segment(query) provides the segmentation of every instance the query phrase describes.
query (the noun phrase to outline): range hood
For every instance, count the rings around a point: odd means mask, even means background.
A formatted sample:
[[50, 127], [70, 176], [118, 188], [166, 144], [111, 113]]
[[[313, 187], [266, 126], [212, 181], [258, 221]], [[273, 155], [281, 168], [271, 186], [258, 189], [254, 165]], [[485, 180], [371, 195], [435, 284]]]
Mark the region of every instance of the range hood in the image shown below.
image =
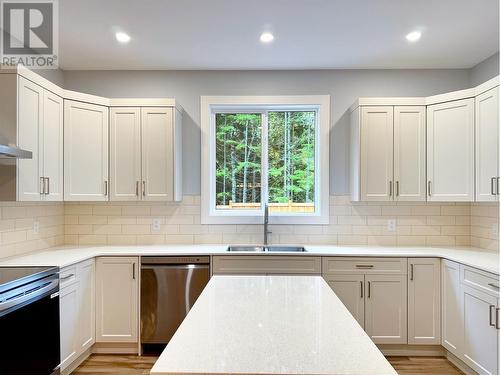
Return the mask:
[[32, 159], [32, 152], [30, 151], [24, 150], [13, 145], [4, 145], [0, 144], [0, 158], [4, 158], [27, 159]]

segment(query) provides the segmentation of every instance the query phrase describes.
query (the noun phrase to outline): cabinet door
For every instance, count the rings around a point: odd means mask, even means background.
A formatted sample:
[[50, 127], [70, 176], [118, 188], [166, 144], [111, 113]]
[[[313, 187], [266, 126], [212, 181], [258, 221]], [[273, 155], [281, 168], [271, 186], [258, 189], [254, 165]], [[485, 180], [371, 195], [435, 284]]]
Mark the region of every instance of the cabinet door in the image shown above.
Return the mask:
[[135, 201], [140, 199], [141, 185], [141, 123], [140, 108], [112, 108], [110, 114], [110, 199], [118, 201]]
[[441, 342], [441, 316], [440, 299], [441, 287], [440, 282], [441, 276], [440, 259], [434, 258], [414, 258], [409, 260], [408, 268], [408, 344], [435, 344], [439, 345]]
[[63, 99], [60, 97], [44, 89], [43, 102], [43, 125], [42, 129], [43, 151], [43, 175], [46, 185], [44, 200], [55, 201], [63, 201]]
[[480, 374], [490, 375], [494, 375], [498, 374], [498, 331], [495, 326], [495, 317], [497, 305], [497, 299], [487, 294], [474, 289], [467, 286], [463, 286], [464, 316], [464, 352], [463, 359], [468, 365]]
[[474, 174], [474, 98], [428, 106], [427, 111], [427, 158], [428, 194], [428, 201], [473, 201]]
[[65, 100], [64, 117], [64, 199], [68, 201], [107, 201], [108, 191], [108, 108], [103, 106], [69, 100]]
[[61, 350], [61, 371], [65, 368], [77, 358], [78, 354], [77, 340], [79, 323], [78, 320], [78, 283], [74, 283], [60, 290], [60, 328]]
[[96, 272], [96, 342], [137, 342], [138, 338], [138, 286], [137, 273], [138, 257], [102, 257], [97, 259]]
[[499, 103], [498, 94], [499, 88], [497, 87], [475, 97], [475, 114], [476, 170], [476, 201], [498, 201], [498, 190], [496, 177], [499, 176], [499, 162], [498, 158], [499, 146]]
[[95, 263], [93, 259], [92, 260], [84, 262], [78, 265], [77, 270], [78, 278], [79, 282], [78, 295], [79, 327], [79, 332], [77, 346], [79, 353], [80, 354], [91, 347], [95, 341]]
[[365, 297], [365, 330], [375, 343], [382, 344], [407, 344], [407, 290], [406, 275], [373, 275], [365, 274], [365, 281], [366, 290]]
[[361, 118], [361, 176], [360, 180], [361, 186], [361, 199], [364, 201], [389, 201], [393, 199], [393, 189], [392, 185], [393, 181], [393, 106], [375, 106], [373, 107], [362, 107]]
[[43, 88], [19, 76], [18, 81], [18, 147], [32, 152], [32, 159], [17, 159], [18, 170], [17, 174], [18, 184], [18, 201], [37, 201], [41, 200], [42, 188], [42, 179], [43, 153], [41, 135], [41, 130], [43, 114]]
[[174, 179], [174, 155], [173, 142], [174, 138], [173, 129], [173, 108], [141, 108], [142, 116], [142, 184], [143, 200], [152, 201], [173, 201]]
[[426, 123], [426, 114], [424, 106], [398, 106], [394, 108], [394, 190], [395, 188], [394, 196], [397, 201], [426, 201], [426, 174], [425, 167], [426, 139], [425, 135]]
[[356, 275], [349, 274], [351, 275], [337, 274], [339, 275], [330, 275], [325, 277], [325, 279], [335, 293], [360, 325], [362, 327], [364, 327], [364, 274]]
[[448, 351], [460, 358], [463, 350], [463, 328], [464, 324], [463, 313], [463, 298], [460, 281], [460, 271], [459, 264], [448, 260], [443, 260], [441, 269], [442, 287], [442, 339], [441, 343]]

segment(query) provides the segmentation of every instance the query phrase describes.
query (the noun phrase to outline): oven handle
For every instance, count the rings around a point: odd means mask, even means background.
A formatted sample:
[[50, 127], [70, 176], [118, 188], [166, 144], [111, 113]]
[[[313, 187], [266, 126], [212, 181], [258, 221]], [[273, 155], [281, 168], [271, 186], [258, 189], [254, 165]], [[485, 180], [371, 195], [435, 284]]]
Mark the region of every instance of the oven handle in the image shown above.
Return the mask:
[[18, 305], [23, 303], [29, 300], [42, 295], [50, 291], [56, 287], [59, 283], [59, 279], [54, 279], [49, 283], [45, 286], [32, 292], [10, 300], [0, 303], [0, 312], [4, 311]]

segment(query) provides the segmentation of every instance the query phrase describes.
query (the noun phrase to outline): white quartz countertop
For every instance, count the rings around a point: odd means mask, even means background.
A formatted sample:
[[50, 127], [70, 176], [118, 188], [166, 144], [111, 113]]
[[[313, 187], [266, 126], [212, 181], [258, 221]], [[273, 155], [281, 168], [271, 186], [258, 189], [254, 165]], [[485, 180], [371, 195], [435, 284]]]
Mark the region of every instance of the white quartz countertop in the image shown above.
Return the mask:
[[354, 374], [360, 375], [396, 374], [396, 372], [331, 289], [320, 276], [214, 276], [210, 281], [185, 319], [151, 370], [151, 375], [180, 374]]
[[168, 256], [211, 255], [251, 256], [255, 255], [266, 256], [286, 255], [303, 256], [366, 256], [417, 257], [438, 257], [454, 261], [496, 274], [500, 274], [500, 253], [488, 251], [475, 248], [448, 248], [426, 247], [381, 247], [327, 246], [305, 246], [307, 251], [302, 253], [257, 252], [227, 253], [227, 245], [155, 245], [133, 246], [111, 246], [79, 247], [63, 246], [0, 260], [0, 266], [54, 266], [63, 267], [98, 256]]

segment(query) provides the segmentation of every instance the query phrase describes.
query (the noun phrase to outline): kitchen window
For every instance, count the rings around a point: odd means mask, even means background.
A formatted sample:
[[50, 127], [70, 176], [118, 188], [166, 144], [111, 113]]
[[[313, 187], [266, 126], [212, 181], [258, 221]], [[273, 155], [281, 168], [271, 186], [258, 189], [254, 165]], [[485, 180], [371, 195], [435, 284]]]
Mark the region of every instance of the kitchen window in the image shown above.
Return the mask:
[[313, 224], [328, 223], [329, 139], [329, 96], [306, 96], [302, 97], [275, 96], [269, 97], [202, 97], [202, 224], [261, 224], [265, 205], [269, 208], [270, 222], [277, 224]]

